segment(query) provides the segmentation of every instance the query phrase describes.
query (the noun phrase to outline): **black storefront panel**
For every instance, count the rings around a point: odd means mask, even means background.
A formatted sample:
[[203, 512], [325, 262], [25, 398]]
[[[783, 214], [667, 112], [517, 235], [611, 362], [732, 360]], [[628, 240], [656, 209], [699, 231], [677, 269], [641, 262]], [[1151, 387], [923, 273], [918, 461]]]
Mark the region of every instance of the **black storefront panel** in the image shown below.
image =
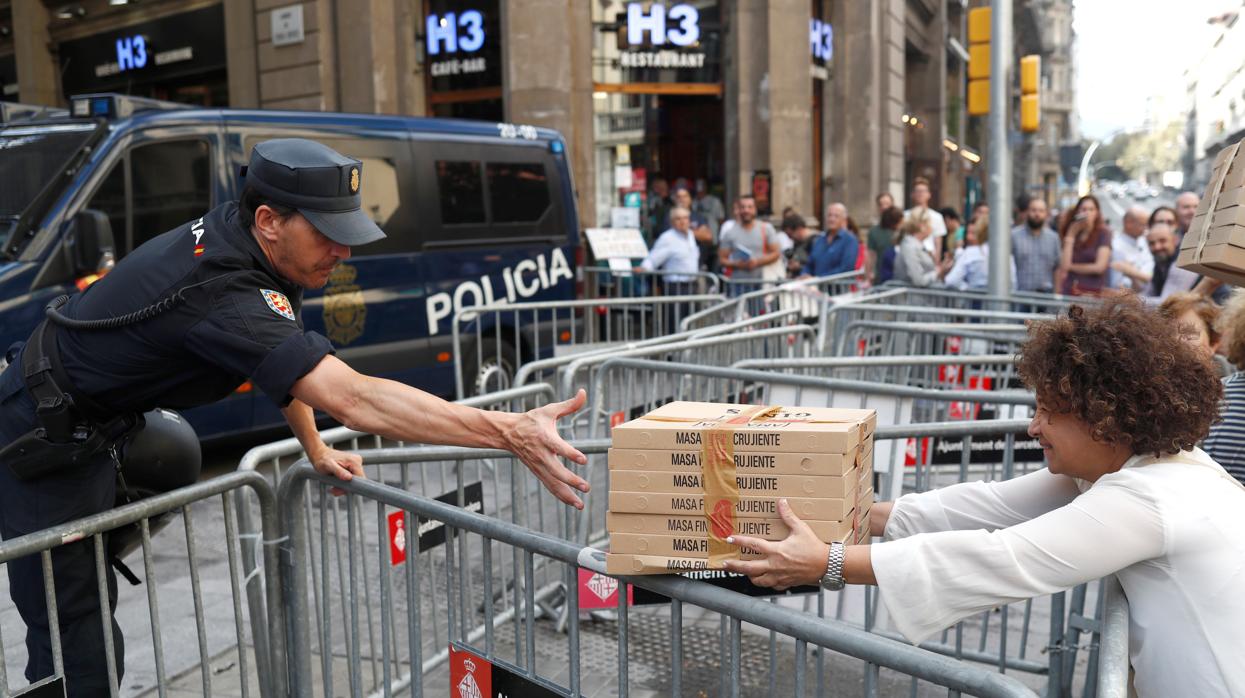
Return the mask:
[[11, 54], [0, 56], [0, 101], [18, 101], [17, 74], [15, 56]]
[[126, 27], [84, 38], [60, 43], [59, 50], [63, 89], [66, 96], [94, 92], [130, 92], [134, 86], [158, 83], [224, 70], [226, 65], [223, 5], [209, 7]]

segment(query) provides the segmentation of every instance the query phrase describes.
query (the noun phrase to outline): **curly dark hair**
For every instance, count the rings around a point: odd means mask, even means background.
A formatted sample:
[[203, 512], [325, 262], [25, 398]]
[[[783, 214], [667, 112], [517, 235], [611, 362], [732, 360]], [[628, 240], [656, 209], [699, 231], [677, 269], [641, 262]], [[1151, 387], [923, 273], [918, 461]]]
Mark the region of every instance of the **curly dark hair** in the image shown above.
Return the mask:
[[1032, 322], [1018, 358], [1018, 372], [1028, 387], [1034, 389], [1041, 404], [1051, 411], [1072, 414], [1090, 426], [1092, 437], [1099, 442], [1124, 445], [1136, 454], [1159, 455], [1189, 449], [1206, 437], [1211, 423], [1217, 419], [1222, 387], [1209, 361], [1180, 336], [1176, 324], [1143, 305], [1134, 295], [1107, 298], [1101, 305], [1086, 307], [1075, 305], [1055, 319]]

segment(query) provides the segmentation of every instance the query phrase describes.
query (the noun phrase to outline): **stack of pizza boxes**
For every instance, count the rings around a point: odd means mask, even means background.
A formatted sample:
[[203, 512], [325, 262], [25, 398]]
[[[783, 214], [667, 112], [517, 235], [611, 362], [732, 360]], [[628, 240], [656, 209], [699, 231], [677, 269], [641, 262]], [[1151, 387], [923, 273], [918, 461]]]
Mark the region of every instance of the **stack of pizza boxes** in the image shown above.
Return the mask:
[[1245, 285], [1245, 140], [1221, 150], [1214, 161], [1210, 181], [1188, 229], [1183, 236], [1177, 263], [1180, 267], [1236, 285]]
[[864, 542], [869, 537], [868, 513], [873, 501], [872, 456], [876, 413], [872, 410], [674, 402], [614, 428], [608, 462], [610, 481], [607, 526], [611, 538], [606, 571], [614, 575], [655, 574], [722, 568], [722, 561], [759, 558], [759, 552], [726, 542], [726, 538], [736, 533], [776, 542], [790, 533], [778, 511], [778, 501], [783, 498], [823, 542]]

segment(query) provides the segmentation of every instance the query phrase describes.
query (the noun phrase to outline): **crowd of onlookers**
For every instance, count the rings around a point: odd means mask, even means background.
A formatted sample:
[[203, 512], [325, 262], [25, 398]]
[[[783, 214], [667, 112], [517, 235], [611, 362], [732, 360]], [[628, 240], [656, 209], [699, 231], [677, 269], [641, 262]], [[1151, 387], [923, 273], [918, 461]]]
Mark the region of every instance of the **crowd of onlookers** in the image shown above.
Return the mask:
[[[681, 181], [671, 190], [661, 178], [650, 197], [646, 223], [654, 250], [640, 267], [666, 272], [668, 281], [678, 275], [701, 271], [721, 273], [736, 281], [768, 281], [860, 271], [874, 284], [892, 282], [921, 287], [937, 286], [963, 290], [984, 290], [988, 283], [990, 231], [988, 205], [978, 202], [964, 219], [955, 209], [932, 206], [929, 182], [917, 177], [907, 210], [899, 209], [889, 193], [878, 194], [869, 230], [862, 230], [841, 202], [827, 205], [822, 222], [787, 209], [771, 221], [760, 217], [754, 197], [740, 196], [728, 214], [721, 200], [698, 181], [695, 194]], [[1198, 196], [1187, 191], [1177, 198], [1175, 208], [1160, 205], [1151, 212], [1135, 206], [1125, 212], [1120, 231], [1111, 230], [1096, 196], [1083, 196], [1072, 209], [1051, 212], [1042, 197], [1026, 197], [1016, 203], [1011, 238], [1012, 291], [1098, 296], [1109, 290], [1130, 290], [1159, 300], [1194, 288], [1200, 277], [1174, 265], [1180, 242], [1198, 206]]]
[[[903, 211], [888, 192], [877, 195], [872, 227], [863, 232], [841, 202], [827, 205], [822, 223], [787, 208], [773, 223], [760, 218], [753, 196], [739, 197], [728, 216], [721, 201], [699, 184], [695, 195], [682, 184], [655, 198], [659, 205], [648, 209], [648, 228], [656, 233], [650, 254], [636, 269], [663, 272], [667, 292], [678, 291], [699, 272], [720, 273], [739, 283], [735, 288], [748, 291], [747, 283], [857, 272], [873, 284], [889, 283], [968, 290], [986, 290], [989, 276], [989, 209], [980, 202], [963, 219], [954, 208], [934, 208], [928, 182], [918, 177], [911, 192], [911, 206]], [[1011, 282], [1013, 291], [1088, 296], [1133, 292], [1158, 307], [1160, 313], [1178, 323], [1225, 380], [1223, 419], [1216, 423], [1203, 447], [1227, 470], [1245, 483], [1245, 288], [1230, 296], [1225, 286], [1175, 265], [1181, 243], [1195, 216], [1200, 197], [1189, 191], [1177, 196], [1174, 207], [1160, 206], [1149, 211], [1135, 205], [1124, 212], [1119, 231], [1110, 228], [1097, 198], [1088, 194], [1066, 211], [1051, 211], [1042, 197], [1026, 197], [1016, 202], [1011, 231]]]

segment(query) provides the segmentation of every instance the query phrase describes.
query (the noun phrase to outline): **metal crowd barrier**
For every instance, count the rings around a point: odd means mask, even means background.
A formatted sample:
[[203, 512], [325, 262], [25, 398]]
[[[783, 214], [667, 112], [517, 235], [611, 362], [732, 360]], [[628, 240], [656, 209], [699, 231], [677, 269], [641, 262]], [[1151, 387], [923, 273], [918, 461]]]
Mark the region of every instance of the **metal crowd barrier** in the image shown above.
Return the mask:
[[1130, 692], [1129, 613], [1128, 603], [1117, 577], [1113, 576], [1103, 580], [1105, 587], [1105, 606], [1101, 614], [1102, 629], [1097, 674], [1096, 690], [1098, 698], [1127, 698]]
[[1089, 297], [1074, 297], [1052, 294], [1013, 291], [1008, 296], [997, 296], [977, 291], [964, 291], [949, 289], [908, 287], [897, 283], [889, 283], [871, 289], [861, 295], [861, 302], [869, 302], [871, 298], [881, 302], [909, 305], [948, 308], [975, 309], [989, 309], [1018, 312], [1055, 314], [1074, 304], [1097, 303], [1096, 299]]
[[[906, 353], [989, 353], [990, 334], [1007, 334], [1012, 343], [1024, 334], [1026, 321], [1050, 316], [1035, 313], [905, 305], [876, 302], [877, 296], [856, 296], [837, 303], [827, 311], [827, 323], [830, 340], [826, 347], [833, 348], [836, 355], [886, 355], [888, 349], [894, 348], [890, 355], [902, 355]], [[955, 326], [961, 326], [967, 336], [968, 342], [956, 340]], [[893, 334], [903, 334], [906, 342], [889, 339]], [[930, 332], [922, 333], [921, 326], [930, 326]], [[868, 323], [897, 323], [891, 326]]]
[[877, 356], [886, 357], [925, 354], [939, 354], [954, 355], [959, 353], [980, 354], [1017, 351], [1026, 339], [1027, 331], [1025, 325], [916, 322], [855, 320], [840, 328], [832, 353], [835, 356]]
[[[875, 695], [879, 687], [925, 682], [957, 692], [986, 696], [1037, 696], [1035, 692], [1015, 678], [824, 618], [824, 603], [816, 615], [681, 577], [608, 578], [599, 551], [368, 480], [344, 484], [319, 476], [305, 464], [288, 471], [278, 495], [283, 508], [282, 584], [289, 606], [290, 684], [296, 695], [364, 695], [362, 668], [375, 645], [363, 647], [357, 598], [363, 568], [351, 551], [368, 548], [390, 520], [401, 520], [409, 531], [421, 521], [440, 523], [459, 548], [459, 555], [446, 554], [444, 569], [425, 574], [410, 558], [424, 553], [408, 544], [403, 570], [394, 571], [385, 552], [378, 564], [382, 605], [395, 611], [384, 618], [379, 651], [383, 678], [381, 692], [487, 695], [488, 686], [504, 685], [509, 695], [628, 695], [634, 689], [649, 696], [658, 690], [680, 696], [686, 687], [735, 696], [747, 691], [835, 694], [859, 687], [858, 673], [864, 671], [864, 694]], [[341, 632], [310, 624], [314, 617], [333, 618], [336, 590], [325, 586], [309, 598], [317, 562], [305, 553], [320, 541], [322, 567], [330, 557], [326, 501], [333, 485], [345, 490], [348, 511], [373, 510], [359, 520], [375, 522], [375, 528], [350, 525], [345, 543], [351, 574]], [[564, 590], [562, 604], [572, 609], [581, 609], [581, 577], [593, 594], [610, 590], [612, 614], [581, 621], [579, 612], [570, 612], [564, 637], [553, 630], [553, 619], [537, 599], [537, 566], [555, 570]], [[669, 597], [669, 606], [633, 607], [628, 599], [639, 589]], [[442, 616], [449, 636], [429, 647], [426, 626], [429, 614], [436, 624]], [[320, 501], [318, 528], [297, 513], [307, 496]], [[442, 588], [448, 603], [443, 612], [426, 608], [430, 589]], [[495, 583], [499, 572], [512, 563], [519, 578], [512, 588]], [[430, 651], [450, 656], [450, 667], [427, 672]], [[498, 613], [496, 598], [512, 595], [514, 613]], [[379, 460], [402, 459], [402, 453], [373, 454]], [[721, 645], [708, 655], [701, 649], [722, 637]], [[827, 676], [825, 663], [849, 668]], [[656, 652], [636, 643], [661, 643]], [[344, 648], [344, 662], [332, 653]]]
[[[268, 597], [257, 615], [253, 606], [249, 624], [243, 610], [242, 584], [246, 583], [240, 562], [240, 544], [245, 538], [234, 525], [233, 491], [250, 490], [256, 497], [263, 528], [250, 535], [266, 544], [254, 546], [265, 570], [277, 569], [277, 515], [274, 489], [258, 473], [233, 473], [66, 524], [0, 543], [0, 566], [29, 555], [41, 556], [55, 676], [64, 676], [64, 655], [82, 649], [61, 646], [52, 552], [69, 545], [92, 545], [100, 608], [108, 608], [106, 534], [131, 525], [140, 527], [142, 572], [145, 595], [137, 589], [120, 588], [115, 613], [125, 641], [125, 691], [156, 690], [163, 696], [174, 679], [188, 670], [198, 677], [182, 676], [188, 684], [199, 684], [205, 696], [215, 695], [213, 686], [228, 682], [230, 694], [249, 696], [254, 685], [263, 696], [287, 696], [285, 637], [281, 632], [267, 634], [267, 628], [284, 628], [284, 607], [277, 584], [267, 584]], [[118, 673], [111, 621], [105, 612], [102, 629], [112, 697], [116, 698]], [[214, 497], [220, 497], [223, 531], [203, 529], [205, 506]], [[164, 562], [181, 557], [187, 564], [186, 571], [172, 578], [157, 579], [155, 558]], [[0, 696], [10, 696], [5, 657], [0, 653]], [[167, 529], [154, 536], [152, 518], [177, 514]], [[5, 633], [22, 630], [21, 621], [3, 624]], [[178, 543], [177, 528], [184, 530], [184, 540]], [[217, 677], [220, 668], [228, 669], [228, 677]]]
[[1012, 354], [972, 355], [930, 355], [822, 357], [785, 359], [751, 359], [735, 362], [731, 368], [757, 370], [829, 378], [852, 379], [935, 389], [962, 388], [973, 390], [992, 390], [1017, 386], [1020, 382], [1015, 370], [1016, 355]]
[[[740, 332], [747, 332], [791, 325], [798, 311], [788, 310], [745, 319], [727, 324], [710, 326], [704, 329], [686, 330], [641, 341], [614, 344], [591, 350], [529, 362], [522, 365], [515, 373], [514, 382], [515, 386], [522, 386], [531, 381], [556, 382], [562, 368], [578, 360], [607, 358], [623, 355], [644, 355], [644, 351], [657, 347], [666, 347], [676, 343], [722, 336]], [[661, 353], [666, 349], [657, 349], [654, 353]]]
[[[815, 322], [820, 328], [824, 327], [826, 311], [838, 298], [852, 293], [862, 277], [857, 271], [842, 274], [779, 282], [758, 280], [726, 281], [729, 298], [715, 305], [685, 316], [681, 321], [680, 329], [685, 330], [723, 324], [780, 310], [797, 310], [805, 321]], [[824, 331], [819, 329], [819, 337], [824, 337]]]
[[[242, 561], [246, 581], [245, 592], [253, 621], [264, 618], [267, 595], [263, 584], [258, 541], [259, 526], [255, 519], [247, 492], [241, 490], [234, 494], [242, 543]], [[425, 493], [435, 496], [455, 489], [458, 479], [464, 476], [462, 462], [440, 457], [444, 452], [432, 447], [424, 447], [411, 462], [418, 463], [419, 474], [413, 481], [405, 465], [398, 477], [404, 487], [421, 487]], [[293, 437], [251, 448], [241, 459], [238, 471], [259, 473], [275, 492], [286, 467], [304, 455], [300, 441]], [[457, 403], [484, 409], [497, 408], [522, 411], [547, 404], [558, 397], [548, 384], [538, 383], [462, 400]], [[323, 430], [319, 436], [328, 446], [349, 451], [381, 448], [386, 444], [380, 437], [342, 427]], [[492, 511], [500, 512], [507, 506], [497, 499], [497, 493], [516, 492], [517, 482], [502, 483], [503, 472], [488, 462], [476, 461], [472, 482], [489, 480], [494, 497]], [[524, 482], [521, 495], [509, 501], [527, 501], [521, 498], [537, 499], [540, 492], [539, 483]], [[387, 474], [378, 468], [367, 475], [383, 481]], [[254, 623], [261, 640], [265, 632], [258, 623]], [[546, 511], [540, 508], [542, 522]], [[546, 501], [545, 508], [554, 506]], [[369, 606], [369, 623], [372, 614]]]
[[716, 294], [721, 292], [722, 278], [715, 274], [701, 271], [690, 273], [686, 272], [617, 270], [606, 267], [591, 266], [582, 268], [585, 294], [589, 298], [632, 298], [662, 295]]
[[584, 351], [619, 342], [639, 341], [676, 332], [683, 318], [722, 300], [721, 295], [697, 295], [594, 299], [543, 302], [503, 303], [464, 307], [455, 312], [452, 323], [453, 358], [457, 398], [468, 397], [466, 370], [470, 368], [477, 384], [487, 370], [495, 376], [498, 390], [510, 387], [508, 373], [527, 361]]

